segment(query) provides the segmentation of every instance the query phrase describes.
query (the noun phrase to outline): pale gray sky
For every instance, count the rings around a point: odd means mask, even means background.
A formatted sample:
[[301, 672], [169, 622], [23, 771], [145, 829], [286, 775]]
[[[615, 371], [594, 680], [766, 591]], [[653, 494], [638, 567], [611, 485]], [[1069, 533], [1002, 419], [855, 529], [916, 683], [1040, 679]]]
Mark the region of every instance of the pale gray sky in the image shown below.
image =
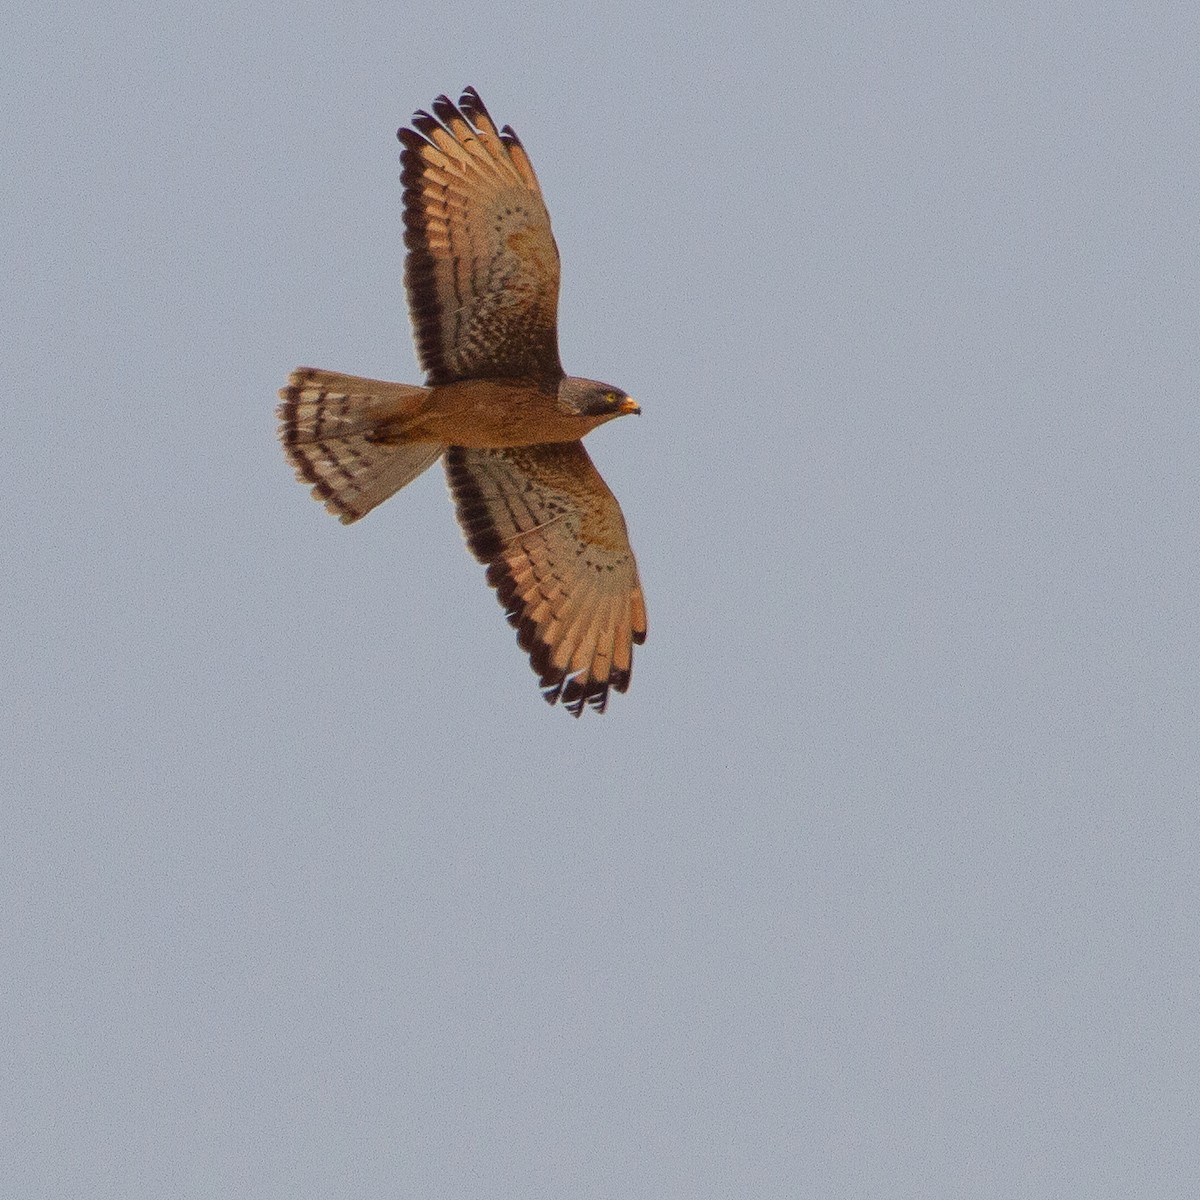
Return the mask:
[[[1197, 922], [1197, 221], [1198, 11], [1181, 3], [833, 3], [687, 7], [355, 3], [27, 5], [7, 21], [3, 293], [8, 426], [1, 945], [0, 1193], [15, 1197], [846, 1197], [1193, 1197], [1200, 1192], [1200, 929]], [[404, 300], [396, 127], [436, 95], [469, 84], [522, 136], [542, 180], [563, 256], [561, 343], [567, 369], [622, 385], [646, 412], [590, 438], [591, 452], [623, 504], [645, 583], [651, 628], [628, 695], [577, 722], [545, 705], [433, 471], [354, 528], [341, 528], [295, 484], [274, 439], [274, 392], [299, 363], [417, 381]]]

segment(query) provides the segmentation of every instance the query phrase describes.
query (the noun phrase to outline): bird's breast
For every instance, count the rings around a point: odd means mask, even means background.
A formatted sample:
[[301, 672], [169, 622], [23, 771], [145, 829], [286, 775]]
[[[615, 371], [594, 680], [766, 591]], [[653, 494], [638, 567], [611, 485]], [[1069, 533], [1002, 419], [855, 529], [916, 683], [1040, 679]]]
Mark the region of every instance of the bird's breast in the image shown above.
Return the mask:
[[423, 424], [434, 441], [471, 448], [496, 448], [576, 441], [601, 422], [592, 418], [566, 412], [554, 393], [531, 383], [501, 380], [466, 380], [433, 387], [426, 406]]

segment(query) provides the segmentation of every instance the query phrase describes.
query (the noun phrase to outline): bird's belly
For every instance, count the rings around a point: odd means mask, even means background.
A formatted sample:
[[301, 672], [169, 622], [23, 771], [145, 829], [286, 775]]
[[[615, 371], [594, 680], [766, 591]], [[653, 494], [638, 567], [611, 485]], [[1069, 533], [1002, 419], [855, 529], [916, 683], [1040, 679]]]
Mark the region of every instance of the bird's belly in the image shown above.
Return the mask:
[[474, 380], [433, 387], [422, 423], [434, 441], [471, 448], [499, 448], [578, 440], [597, 423], [592, 419], [564, 412], [554, 395], [537, 389], [499, 381]]

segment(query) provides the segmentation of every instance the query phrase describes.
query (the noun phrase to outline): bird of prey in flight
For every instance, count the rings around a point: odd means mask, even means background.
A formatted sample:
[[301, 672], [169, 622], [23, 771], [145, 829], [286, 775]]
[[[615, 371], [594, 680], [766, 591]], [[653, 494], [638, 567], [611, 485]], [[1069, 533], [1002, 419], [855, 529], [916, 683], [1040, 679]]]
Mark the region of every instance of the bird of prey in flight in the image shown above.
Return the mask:
[[313, 368], [298, 368], [279, 394], [279, 437], [299, 479], [344, 523], [355, 522], [441, 458], [467, 545], [481, 562], [551, 705], [560, 700], [575, 717], [587, 706], [604, 712], [610, 690], [625, 692], [630, 681], [633, 645], [644, 643], [647, 626], [642, 589], [621, 510], [580, 440], [596, 426], [641, 409], [625, 392], [613, 386], [564, 374], [556, 339], [560, 259], [537, 178], [520, 140], [508, 125], [498, 130], [473, 87], [455, 104], [443, 95], [400, 130], [406, 257], [405, 282], [424, 386], [390, 383]]

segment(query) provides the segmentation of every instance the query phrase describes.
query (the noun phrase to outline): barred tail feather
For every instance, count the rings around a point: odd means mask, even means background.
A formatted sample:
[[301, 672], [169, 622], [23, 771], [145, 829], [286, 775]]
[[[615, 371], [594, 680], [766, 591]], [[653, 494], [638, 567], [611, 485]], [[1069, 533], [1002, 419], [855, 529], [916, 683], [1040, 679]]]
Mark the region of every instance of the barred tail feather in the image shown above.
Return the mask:
[[436, 462], [445, 448], [438, 443], [405, 440], [405, 425], [418, 417], [427, 395], [427, 388], [372, 380], [303, 367], [290, 375], [288, 386], [279, 391], [279, 436], [299, 481], [310, 484], [314, 496], [345, 524], [358, 520]]

